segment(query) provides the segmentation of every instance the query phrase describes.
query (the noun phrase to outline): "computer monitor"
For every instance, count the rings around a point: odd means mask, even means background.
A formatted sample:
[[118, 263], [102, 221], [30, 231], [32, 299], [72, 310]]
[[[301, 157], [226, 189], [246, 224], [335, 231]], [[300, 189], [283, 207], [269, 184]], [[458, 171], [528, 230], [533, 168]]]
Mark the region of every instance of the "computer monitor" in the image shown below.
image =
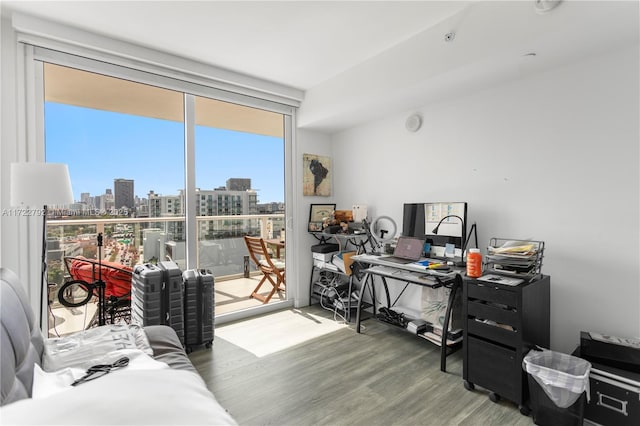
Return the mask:
[[[403, 228], [402, 235], [420, 238], [424, 238], [427, 243], [437, 247], [444, 247], [448, 244], [453, 244], [455, 248], [461, 250], [464, 246], [466, 237], [467, 211], [467, 202], [429, 202], [427, 203], [405, 203], [403, 209]], [[438, 233], [434, 234], [433, 230], [438, 225]]]

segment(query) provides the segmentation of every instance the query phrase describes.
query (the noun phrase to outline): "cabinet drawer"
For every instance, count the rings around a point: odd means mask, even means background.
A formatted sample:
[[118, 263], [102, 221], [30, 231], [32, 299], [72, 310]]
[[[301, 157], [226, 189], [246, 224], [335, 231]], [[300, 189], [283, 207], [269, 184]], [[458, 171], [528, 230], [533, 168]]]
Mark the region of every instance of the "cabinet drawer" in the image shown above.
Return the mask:
[[520, 346], [520, 335], [515, 329], [514, 331], [491, 325], [482, 323], [469, 318], [467, 321], [467, 329], [468, 333], [474, 335], [515, 348]]
[[472, 298], [495, 303], [503, 304], [512, 307], [517, 307], [518, 294], [516, 292], [503, 289], [488, 285], [487, 286], [475, 283], [467, 283], [467, 292], [468, 298]]
[[519, 364], [515, 350], [510, 350], [494, 344], [469, 336], [467, 342], [467, 364], [468, 368], [467, 379], [470, 382], [480, 386], [518, 404], [522, 404], [522, 368]]
[[471, 317], [472, 316], [477, 318], [491, 320], [501, 324], [505, 324], [517, 329], [520, 327], [520, 317], [516, 311], [506, 309], [475, 301], [467, 301], [467, 315]]

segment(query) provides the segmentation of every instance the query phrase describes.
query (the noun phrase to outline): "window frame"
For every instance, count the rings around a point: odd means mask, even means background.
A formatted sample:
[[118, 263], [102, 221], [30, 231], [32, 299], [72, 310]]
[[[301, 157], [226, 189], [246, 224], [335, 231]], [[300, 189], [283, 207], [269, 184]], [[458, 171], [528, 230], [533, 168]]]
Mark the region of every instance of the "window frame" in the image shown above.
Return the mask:
[[[184, 80], [177, 78], [174, 71], [170, 72], [171, 76], [163, 75], [163, 68], [159, 67], [154, 73], [111, 63], [66, 52], [17, 42], [24, 53], [24, 86], [26, 90], [26, 112], [25, 127], [27, 131], [27, 148], [31, 155], [27, 155], [27, 160], [44, 161], [45, 144], [44, 133], [44, 62], [50, 63], [182, 92], [185, 106], [185, 220], [187, 247], [187, 268], [195, 268], [197, 260], [197, 240], [195, 180], [195, 96], [200, 96], [282, 114], [284, 118], [284, 139], [285, 165], [284, 169], [285, 193], [285, 227], [291, 230], [294, 207], [297, 203], [294, 176], [297, 170], [291, 158], [295, 158], [294, 147], [294, 126], [297, 109], [294, 101], [289, 104], [283, 103], [196, 83], [185, 73]], [[300, 290], [292, 285], [287, 287], [287, 299], [280, 304], [276, 303], [255, 309], [254, 312], [259, 313], [282, 308], [283, 304], [290, 305], [296, 304]], [[287, 243], [289, 248], [286, 252], [288, 266], [288, 276], [292, 277], [298, 276], [295, 245], [295, 240], [291, 239]], [[247, 313], [227, 314], [219, 323], [235, 320], [247, 316]], [[32, 241], [29, 245], [29, 258], [33, 258], [39, 247]], [[38, 262], [29, 265], [30, 274], [38, 277]], [[30, 224], [30, 228], [38, 225]]]

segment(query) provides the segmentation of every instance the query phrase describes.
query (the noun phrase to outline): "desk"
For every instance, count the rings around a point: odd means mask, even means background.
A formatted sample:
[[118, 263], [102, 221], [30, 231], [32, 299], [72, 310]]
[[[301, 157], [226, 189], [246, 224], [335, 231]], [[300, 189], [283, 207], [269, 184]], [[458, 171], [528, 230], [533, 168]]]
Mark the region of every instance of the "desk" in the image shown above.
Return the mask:
[[266, 245], [275, 249], [276, 254], [276, 258], [280, 259], [280, 254], [281, 248], [285, 248], [285, 241], [281, 240], [278, 238], [274, 239], [266, 239], [264, 240]]
[[373, 315], [376, 316], [375, 287], [373, 280], [375, 276], [380, 277], [385, 291], [387, 308], [391, 308], [392, 306], [388, 289], [387, 278], [402, 282], [434, 288], [445, 287], [451, 289], [448, 300], [440, 343], [441, 351], [441, 371], [446, 372], [446, 358], [448, 354], [447, 333], [451, 316], [453, 303], [457, 292], [462, 288], [462, 280], [461, 271], [442, 272], [419, 267], [414, 264], [397, 264], [383, 260], [385, 256], [379, 256], [367, 254], [352, 257], [355, 261], [369, 266], [360, 272], [364, 273], [356, 310], [356, 332], [360, 334], [363, 296], [367, 287], [369, 287], [373, 298]]
[[[365, 233], [337, 233], [333, 234], [320, 232], [310, 232], [311, 235], [319, 241], [318, 247], [331, 243], [337, 243], [336, 251], [327, 253], [328, 257], [324, 259], [313, 259], [310, 277], [309, 290], [309, 304], [313, 304], [313, 299], [317, 300], [323, 308], [336, 312], [341, 311], [346, 322], [352, 322], [352, 313], [356, 306], [356, 302], [352, 295], [355, 289], [355, 275], [350, 271], [340, 270], [333, 262], [333, 253], [352, 251], [358, 254], [366, 252], [365, 244], [370, 241], [370, 237]], [[325, 300], [326, 295], [334, 293], [329, 300]]]

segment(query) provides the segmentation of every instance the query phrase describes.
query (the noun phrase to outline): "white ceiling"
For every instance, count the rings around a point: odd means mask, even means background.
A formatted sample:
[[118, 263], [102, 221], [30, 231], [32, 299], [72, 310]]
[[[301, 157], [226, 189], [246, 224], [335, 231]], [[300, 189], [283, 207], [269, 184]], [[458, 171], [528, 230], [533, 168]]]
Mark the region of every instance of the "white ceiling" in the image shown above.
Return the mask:
[[[480, 88], [522, 74], [523, 61], [530, 72], [638, 41], [638, 5], [636, 1], [616, 2], [591, 2], [566, 1], [549, 13], [540, 15], [534, 9], [534, 0], [493, 2], [459, 1], [80, 1], [5, 1], [1, 3], [3, 16], [9, 16], [14, 10], [152, 48], [304, 90], [306, 95], [298, 122], [303, 126], [332, 132], [391, 113], [416, 108], [440, 97]], [[454, 42], [444, 42], [444, 34], [455, 31]], [[536, 57], [523, 57], [528, 52], [536, 52]]]
[[462, 9], [469, 2], [381, 1], [149, 1], [5, 1], [3, 6], [8, 8], [120, 39], [172, 53], [305, 90], [310, 88], [407, 39]]

